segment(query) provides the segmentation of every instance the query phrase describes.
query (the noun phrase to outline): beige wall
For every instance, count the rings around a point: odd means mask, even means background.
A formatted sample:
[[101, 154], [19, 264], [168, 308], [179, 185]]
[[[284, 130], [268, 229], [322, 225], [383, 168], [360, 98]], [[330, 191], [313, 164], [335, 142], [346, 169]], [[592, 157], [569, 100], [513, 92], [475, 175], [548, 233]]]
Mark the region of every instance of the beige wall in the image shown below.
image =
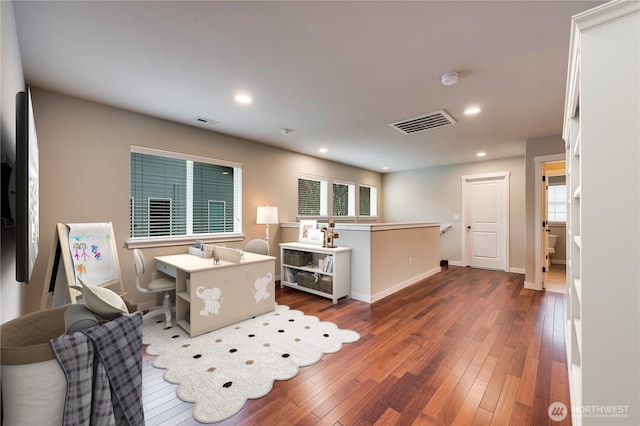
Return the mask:
[[[7, 161], [12, 165], [15, 160], [16, 137], [15, 132], [15, 97], [16, 93], [25, 89], [25, 85], [14, 19], [12, 1], [0, 1], [0, 15], [1, 21], [0, 28], [1, 54], [0, 65], [1, 86], [0, 123], [0, 137], [3, 162]], [[3, 223], [0, 227], [1, 237], [0, 304], [0, 324], [22, 315], [24, 311], [24, 284], [16, 282], [15, 258], [15, 227], [5, 227]]]
[[396, 291], [400, 288], [406, 287], [406, 283], [415, 283], [417, 277], [433, 274], [434, 270], [440, 272], [440, 254], [437, 248], [439, 237], [439, 228], [418, 228], [371, 232], [371, 285], [370, 294], [374, 302]]
[[[376, 186], [381, 190], [381, 174], [286, 151], [249, 141], [81, 100], [36, 88], [33, 92], [34, 110], [40, 147], [41, 208], [40, 219], [41, 250], [36, 263], [33, 282], [27, 289], [27, 311], [38, 310], [55, 223], [112, 222], [128, 299], [137, 302], [145, 302], [149, 299], [135, 290], [132, 267], [132, 253], [123, 246], [128, 239], [129, 219], [129, 159], [130, 145], [137, 145], [243, 163], [243, 226], [246, 239], [264, 238], [265, 226], [255, 224], [256, 206], [269, 204], [279, 208], [280, 222], [295, 222], [297, 210], [297, 177], [303, 173]], [[184, 247], [144, 249], [148, 260], [157, 255], [184, 252]], [[278, 226], [270, 226], [271, 254], [277, 254], [280, 237]], [[227, 245], [242, 247], [244, 242]]]
[[526, 193], [526, 247], [525, 285], [535, 289], [535, 260], [536, 256], [535, 243], [536, 230], [539, 228], [535, 219], [535, 190], [536, 186], [535, 177], [535, 157], [539, 156], [564, 153], [564, 142], [560, 136], [551, 136], [540, 138], [527, 140], [525, 143]]
[[383, 209], [386, 222], [416, 222], [435, 221], [453, 225], [440, 239], [441, 257], [454, 264], [462, 262], [462, 244], [461, 221], [452, 219], [456, 215], [462, 218], [461, 193], [461, 176], [495, 172], [510, 171], [510, 231], [509, 252], [510, 270], [517, 272], [523, 272], [525, 264], [524, 250], [525, 246], [525, 204], [524, 157], [513, 158], [437, 167], [406, 172], [390, 173], [383, 175], [384, 196]]

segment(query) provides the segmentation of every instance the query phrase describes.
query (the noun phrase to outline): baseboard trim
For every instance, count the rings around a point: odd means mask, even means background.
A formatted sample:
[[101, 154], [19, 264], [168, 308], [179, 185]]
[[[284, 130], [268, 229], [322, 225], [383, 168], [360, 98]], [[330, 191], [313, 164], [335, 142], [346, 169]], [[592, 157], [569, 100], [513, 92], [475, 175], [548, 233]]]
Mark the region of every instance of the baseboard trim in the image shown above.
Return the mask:
[[520, 274], [525, 274], [525, 269], [523, 268], [516, 268], [510, 267], [508, 272]]
[[551, 263], [554, 264], [565, 264], [566, 266], [566, 260], [562, 259], [557, 259], [559, 260], [553, 259], [551, 259]]
[[442, 270], [440, 266], [439, 266], [424, 273], [399, 283], [396, 285], [390, 288], [371, 296], [371, 302], [368, 303], [374, 303], [384, 298], [416, 283], [429, 277], [434, 275]]
[[368, 295], [360, 293], [354, 292], [353, 291], [350, 295], [351, 299], [354, 299], [362, 302], [369, 303], [369, 304], [373, 302], [371, 302], [371, 297]]
[[527, 289], [538, 291], [542, 291], [542, 288], [540, 288], [534, 283], [529, 282], [525, 281], [524, 284], [524, 288]]
[[450, 260], [448, 261], [449, 265], [453, 266], [457, 266], [461, 267], [463, 266], [461, 261], [452, 261]]

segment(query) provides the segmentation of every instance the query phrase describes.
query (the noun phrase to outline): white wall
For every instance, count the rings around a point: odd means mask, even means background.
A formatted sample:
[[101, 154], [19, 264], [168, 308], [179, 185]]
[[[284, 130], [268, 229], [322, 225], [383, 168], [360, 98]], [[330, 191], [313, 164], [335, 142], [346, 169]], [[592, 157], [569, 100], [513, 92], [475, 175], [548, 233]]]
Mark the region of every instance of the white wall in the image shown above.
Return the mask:
[[525, 264], [524, 250], [525, 244], [525, 180], [524, 156], [505, 159], [481, 161], [473, 163], [444, 166], [405, 172], [390, 173], [383, 175], [384, 198], [383, 207], [386, 222], [422, 222], [437, 221], [445, 225], [450, 223], [453, 227], [440, 237], [440, 249], [442, 258], [453, 264], [460, 264], [462, 260], [462, 243], [461, 220], [455, 221], [453, 215], [462, 217], [461, 176], [494, 172], [510, 171], [510, 235], [509, 248], [510, 270], [516, 272], [523, 272]]
[[[2, 160], [13, 164], [15, 160], [16, 137], [15, 132], [15, 97], [16, 93], [25, 89], [21, 59], [18, 43], [13, 10], [13, 3], [9, 1], [0, 1], [1, 58], [0, 63], [1, 86], [0, 123], [0, 136], [2, 155]], [[6, 227], [0, 225], [1, 252], [0, 287], [0, 324], [24, 314], [24, 285], [15, 281], [15, 227]], [[3, 186], [7, 182], [2, 182]]]

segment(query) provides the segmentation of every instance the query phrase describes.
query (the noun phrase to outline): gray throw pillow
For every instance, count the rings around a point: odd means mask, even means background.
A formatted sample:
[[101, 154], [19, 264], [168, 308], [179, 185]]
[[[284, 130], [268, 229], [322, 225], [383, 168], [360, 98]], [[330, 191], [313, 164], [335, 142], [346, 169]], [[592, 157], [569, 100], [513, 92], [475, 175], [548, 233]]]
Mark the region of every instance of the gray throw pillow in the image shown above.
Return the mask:
[[75, 332], [92, 327], [98, 324], [98, 321], [95, 314], [83, 304], [73, 304], [64, 312], [65, 332], [67, 334], [72, 334]]

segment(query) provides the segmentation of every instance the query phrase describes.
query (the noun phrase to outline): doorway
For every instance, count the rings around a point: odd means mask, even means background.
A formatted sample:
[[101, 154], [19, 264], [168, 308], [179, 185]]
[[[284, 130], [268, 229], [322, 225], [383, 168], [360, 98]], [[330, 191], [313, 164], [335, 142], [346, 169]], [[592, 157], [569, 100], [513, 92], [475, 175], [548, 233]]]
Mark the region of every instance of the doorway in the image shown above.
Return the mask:
[[463, 225], [462, 258], [463, 265], [472, 267], [507, 271], [509, 263], [509, 184], [510, 172], [500, 172], [478, 175], [462, 176], [462, 221]]
[[564, 154], [536, 157], [534, 158], [537, 184], [536, 189], [536, 221], [537, 225], [536, 240], [536, 272], [535, 277], [537, 289], [557, 292], [566, 293], [566, 222], [567, 206], [566, 179], [566, 166]]

